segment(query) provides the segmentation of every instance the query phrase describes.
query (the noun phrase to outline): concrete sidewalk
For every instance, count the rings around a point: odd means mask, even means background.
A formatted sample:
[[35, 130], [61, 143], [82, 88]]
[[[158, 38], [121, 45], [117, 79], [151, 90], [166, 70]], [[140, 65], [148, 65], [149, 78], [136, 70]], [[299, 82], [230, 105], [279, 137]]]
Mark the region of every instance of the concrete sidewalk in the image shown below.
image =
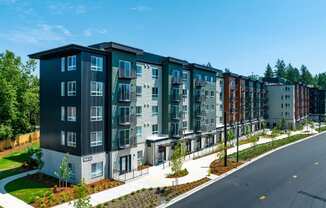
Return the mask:
[[6, 184], [17, 179], [25, 176], [29, 174], [33, 174], [37, 172], [37, 170], [31, 170], [33, 171], [29, 171], [22, 173], [9, 177], [0, 180], [0, 206], [4, 207], [5, 208], [31, 208], [33, 207], [29, 205], [23, 201], [7, 193], [6, 194], [5, 188], [4, 188]]

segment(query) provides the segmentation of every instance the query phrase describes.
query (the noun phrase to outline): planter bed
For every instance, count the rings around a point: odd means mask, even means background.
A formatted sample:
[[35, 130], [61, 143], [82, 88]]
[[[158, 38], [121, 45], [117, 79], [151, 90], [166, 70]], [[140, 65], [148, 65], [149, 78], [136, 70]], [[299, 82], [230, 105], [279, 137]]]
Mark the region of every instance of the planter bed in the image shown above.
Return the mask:
[[121, 197], [100, 205], [96, 206], [96, 208], [148, 208], [155, 207], [172, 199], [188, 191], [209, 181], [210, 179], [206, 178], [202, 178], [202, 179], [192, 182], [184, 184], [159, 188], [142, 189], [127, 195]]
[[187, 169], [184, 169], [175, 174], [171, 174], [167, 175], [167, 178], [177, 178], [182, 177], [188, 175], [188, 173]]

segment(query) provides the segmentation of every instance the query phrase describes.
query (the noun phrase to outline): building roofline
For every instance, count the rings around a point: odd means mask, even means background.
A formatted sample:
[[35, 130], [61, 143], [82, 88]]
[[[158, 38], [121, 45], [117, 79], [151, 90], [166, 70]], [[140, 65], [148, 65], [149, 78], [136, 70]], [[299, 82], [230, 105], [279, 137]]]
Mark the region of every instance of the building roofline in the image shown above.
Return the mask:
[[215, 68], [213, 67], [211, 67], [195, 63], [191, 63], [190, 66], [204, 70], [212, 72], [221, 73], [219, 74], [223, 73], [223, 71]]
[[29, 58], [38, 59], [54, 56], [55, 56], [67, 51], [86, 51], [98, 53], [102, 54], [106, 54], [106, 52], [105, 51], [93, 48], [85, 47], [80, 45], [74, 44], [69, 44], [63, 46], [39, 52], [31, 54], [28, 55]]
[[100, 43], [87, 46], [91, 48], [106, 49], [112, 49], [119, 50], [140, 55], [144, 53], [145, 52], [141, 49], [129, 46], [114, 42], [102, 42]]

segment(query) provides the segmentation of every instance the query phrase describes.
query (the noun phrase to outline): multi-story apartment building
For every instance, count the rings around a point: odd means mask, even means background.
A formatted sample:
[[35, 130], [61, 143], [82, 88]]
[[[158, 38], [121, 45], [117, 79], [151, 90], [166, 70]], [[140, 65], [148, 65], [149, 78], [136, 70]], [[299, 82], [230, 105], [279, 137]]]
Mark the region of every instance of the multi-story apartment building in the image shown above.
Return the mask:
[[63, 157], [68, 153], [70, 167], [73, 173], [72, 182], [79, 182], [82, 178], [87, 182], [92, 182], [108, 177], [113, 177], [130, 172], [145, 163], [155, 165], [170, 159], [175, 145], [179, 140], [185, 143], [188, 152], [194, 152], [213, 145], [222, 138], [223, 116], [224, 83], [222, 72], [211, 67], [196, 64], [170, 57], [165, 57], [149, 53], [139, 49], [111, 42], [106, 42], [85, 47], [73, 44], [33, 54], [29, 56], [40, 60], [41, 146], [45, 163], [42, 171], [50, 175], [57, 171]]
[[229, 128], [233, 129], [235, 136], [241, 136], [247, 133], [259, 130], [262, 128], [262, 122], [264, 122], [265, 110], [265, 86], [263, 82], [257, 80], [253, 80], [243, 76], [227, 72], [229, 73], [224, 73], [224, 110], [226, 113], [226, 121]]
[[316, 88], [311, 87], [309, 90], [309, 117], [313, 120], [319, 122], [321, 119], [321, 121], [325, 121], [326, 111], [326, 90], [324, 90]]
[[268, 108], [267, 112], [268, 116], [268, 125], [273, 128], [280, 120], [284, 119], [288, 128], [295, 128], [297, 122], [300, 122], [307, 118], [309, 114], [309, 88], [302, 84], [292, 84], [287, 81], [283, 79], [271, 78], [273, 79], [264, 79], [267, 83], [268, 99]]

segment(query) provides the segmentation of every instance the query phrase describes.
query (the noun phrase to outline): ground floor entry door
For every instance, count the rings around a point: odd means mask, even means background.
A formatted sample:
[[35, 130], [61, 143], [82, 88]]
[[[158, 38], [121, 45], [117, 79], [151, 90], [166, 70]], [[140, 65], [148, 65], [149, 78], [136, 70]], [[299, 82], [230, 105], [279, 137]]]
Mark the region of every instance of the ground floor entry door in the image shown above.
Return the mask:
[[120, 174], [124, 174], [124, 173], [132, 171], [131, 170], [131, 155], [126, 155], [128, 156], [124, 156], [120, 157]]

